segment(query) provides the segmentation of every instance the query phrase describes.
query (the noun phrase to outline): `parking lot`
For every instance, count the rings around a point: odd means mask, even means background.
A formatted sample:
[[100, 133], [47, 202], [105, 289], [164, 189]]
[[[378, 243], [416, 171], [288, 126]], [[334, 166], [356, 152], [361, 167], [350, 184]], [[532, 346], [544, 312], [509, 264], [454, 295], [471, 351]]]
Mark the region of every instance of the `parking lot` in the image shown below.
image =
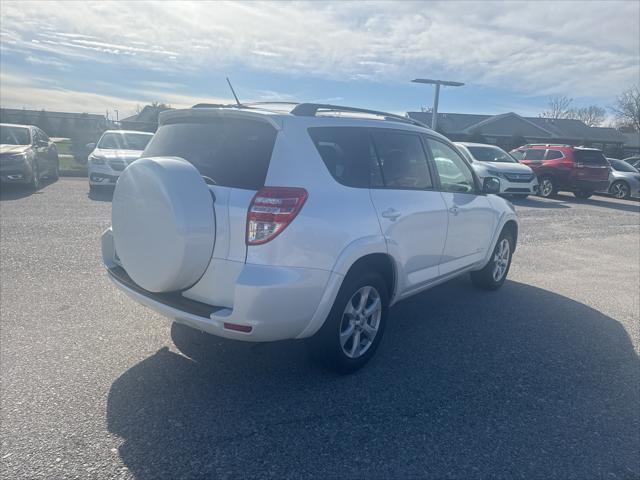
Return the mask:
[[330, 374], [309, 361], [304, 343], [240, 344], [173, 327], [154, 313], [128, 299], [110, 284], [101, 265], [99, 236], [110, 224], [110, 195], [106, 192], [89, 199], [87, 179], [62, 179], [33, 194], [3, 187], [0, 203], [1, 230], [0, 299], [2, 471], [3, 478], [347, 478], [638, 478], [640, 474], [640, 203], [597, 196], [581, 201], [568, 194], [552, 200], [533, 198], [516, 203], [522, 227], [509, 278], [501, 290], [489, 293], [474, 289], [465, 276], [395, 305], [380, 350], [368, 366], [350, 377]]

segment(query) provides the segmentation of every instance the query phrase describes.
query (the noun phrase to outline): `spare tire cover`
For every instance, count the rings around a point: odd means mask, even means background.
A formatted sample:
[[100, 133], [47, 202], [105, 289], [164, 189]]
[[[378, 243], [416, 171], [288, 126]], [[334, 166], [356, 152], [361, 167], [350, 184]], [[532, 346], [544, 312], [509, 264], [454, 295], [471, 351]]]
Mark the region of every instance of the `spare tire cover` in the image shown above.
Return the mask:
[[193, 165], [183, 159], [175, 157], [139, 159], [128, 166], [117, 181], [112, 204], [112, 225], [115, 250], [123, 267], [131, 278], [141, 287], [152, 292], [166, 292], [188, 289], [201, 278], [208, 266], [212, 255], [215, 241], [215, 220], [212, 196], [202, 177]]

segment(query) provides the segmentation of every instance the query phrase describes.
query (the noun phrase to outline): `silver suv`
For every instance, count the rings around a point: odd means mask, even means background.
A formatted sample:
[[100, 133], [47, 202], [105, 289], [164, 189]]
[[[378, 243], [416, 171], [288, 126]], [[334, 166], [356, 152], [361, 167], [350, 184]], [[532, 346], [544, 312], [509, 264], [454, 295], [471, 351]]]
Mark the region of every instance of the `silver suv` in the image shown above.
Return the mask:
[[255, 342], [307, 338], [313, 351], [328, 367], [340, 372], [352, 372], [366, 363], [375, 352], [385, 329], [390, 305], [468, 271], [475, 284], [486, 289], [498, 289], [505, 280], [517, 242], [518, 224], [513, 205], [498, 196], [500, 180], [489, 176], [482, 186], [468, 163], [452, 143], [414, 120], [381, 112], [328, 105], [297, 104], [290, 108], [255, 104], [234, 107], [207, 105], [161, 113], [159, 129], [139, 160], [126, 167], [117, 183], [112, 204], [112, 226], [102, 237], [102, 256], [112, 282], [134, 299], [179, 323], [222, 337]]

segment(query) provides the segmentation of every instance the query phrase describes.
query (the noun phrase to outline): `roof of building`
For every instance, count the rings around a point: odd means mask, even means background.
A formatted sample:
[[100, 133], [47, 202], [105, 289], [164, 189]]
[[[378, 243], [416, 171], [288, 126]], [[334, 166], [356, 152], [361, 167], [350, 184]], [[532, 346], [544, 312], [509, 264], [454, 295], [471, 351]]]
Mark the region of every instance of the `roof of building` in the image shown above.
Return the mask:
[[633, 132], [629, 133], [623, 133], [625, 140], [624, 145], [629, 147], [636, 148], [640, 148], [640, 132]]
[[[457, 134], [468, 134], [479, 133], [487, 135], [502, 135], [509, 136], [518, 134], [527, 137], [545, 139], [570, 139], [578, 141], [586, 140], [616, 143], [622, 143], [626, 140], [622, 133], [612, 128], [596, 127], [590, 127], [581, 121], [573, 119], [555, 119], [535, 117], [523, 117], [513, 112], [497, 115], [462, 114], [458, 113], [438, 113], [438, 129], [446, 133]], [[430, 126], [433, 115], [429, 112], [408, 112], [409, 116]]]
[[157, 117], [160, 112], [166, 110], [170, 109], [170, 107], [160, 106], [146, 105], [139, 113], [122, 119], [121, 118], [120, 122], [132, 122], [149, 123], [153, 123], [157, 122]]

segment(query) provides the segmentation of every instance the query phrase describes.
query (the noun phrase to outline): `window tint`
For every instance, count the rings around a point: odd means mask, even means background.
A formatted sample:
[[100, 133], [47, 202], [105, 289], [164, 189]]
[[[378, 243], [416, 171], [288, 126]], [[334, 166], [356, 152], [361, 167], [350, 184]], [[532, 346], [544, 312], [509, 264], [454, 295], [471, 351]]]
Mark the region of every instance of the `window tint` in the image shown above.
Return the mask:
[[126, 133], [108, 132], [103, 135], [98, 144], [98, 148], [103, 149], [119, 149], [140, 150], [144, 150], [152, 137], [151, 135], [147, 134]]
[[201, 174], [214, 180], [218, 185], [255, 190], [263, 188], [277, 133], [275, 129], [267, 123], [243, 119], [223, 117], [209, 119], [205, 122], [192, 119], [163, 125], [158, 130], [143, 152], [143, 156], [177, 156], [183, 158], [193, 164]]
[[372, 135], [378, 160], [382, 170], [382, 178], [385, 187], [403, 189], [425, 189], [433, 186], [425, 153], [419, 135], [373, 130]]
[[525, 152], [520, 150], [515, 150], [509, 153], [509, 154], [517, 160], [521, 160], [524, 158]]
[[546, 158], [547, 160], [558, 159], [563, 157], [563, 153], [561, 151], [555, 150], [547, 150]]
[[623, 172], [638, 173], [638, 170], [631, 165], [624, 161], [615, 159], [609, 159], [609, 162], [614, 170]]
[[480, 161], [492, 162], [509, 163], [515, 163], [515, 160], [511, 156], [501, 149], [497, 147], [488, 146], [484, 147], [472, 146], [468, 146], [467, 148], [475, 160]]
[[0, 128], [0, 144], [5, 145], [28, 145], [31, 143], [31, 139], [30, 132], [28, 128], [23, 127], [5, 126], [3, 124]]
[[540, 161], [543, 160], [545, 153], [545, 149], [530, 149], [526, 151], [524, 158], [526, 160]]
[[316, 127], [309, 129], [309, 133], [318, 151], [331, 175], [341, 184], [352, 187], [367, 188], [371, 185], [382, 185], [381, 177], [368, 129], [356, 127]]
[[460, 155], [447, 145], [439, 141], [428, 138], [428, 143], [430, 147], [434, 160], [442, 188], [445, 191], [454, 192], [471, 193], [475, 192], [474, 178], [470, 168]]
[[608, 164], [602, 152], [598, 150], [579, 150], [574, 150], [574, 155], [575, 161], [579, 163], [592, 164], [606, 165]]

